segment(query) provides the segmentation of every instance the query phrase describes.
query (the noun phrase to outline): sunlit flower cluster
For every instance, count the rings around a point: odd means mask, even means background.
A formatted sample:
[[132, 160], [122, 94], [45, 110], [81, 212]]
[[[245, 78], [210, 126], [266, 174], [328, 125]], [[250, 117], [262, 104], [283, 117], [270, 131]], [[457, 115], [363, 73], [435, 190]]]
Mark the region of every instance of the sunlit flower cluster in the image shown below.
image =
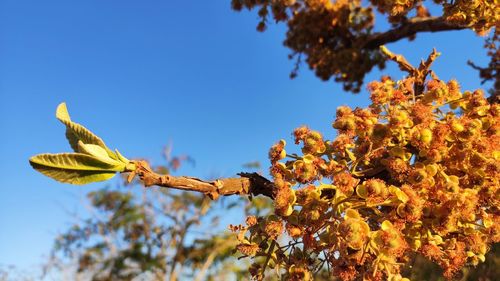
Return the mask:
[[500, 241], [499, 159], [500, 155], [500, 105], [488, 103], [481, 90], [463, 92], [456, 80], [444, 82], [429, 70], [430, 76], [419, 91], [417, 74], [398, 81], [385, 77], [368, 85], [372, 104], [365, 109], [340, 106], [332, 125], [339, 133], [331, 141], [318, 132], [305, 127], [297, 128], [293, 133], [294, 142], [300, 145], [301, 153], [289, 153], [283, 139], [271, 148], [269, 155], [276, 189], [274, 195], [275, 215], [267, 218], [249, 218], [246, 225], [238, 228], [241, 245], [237, 248], [243, 255], [254, 257], [255, 279], [262, 278], [266, 268], [272, 268], [290, 280], [309, 280], [319, 269], [328, 268], [330, 274], [344, 280], [353, 280], [361, 277], [365, 280], [407, 280], [401, 276], [401, 266], [409, 262], [415, 252], [442, 266], [445, 277], [452, 278], [462, 267], [482, 263], [491, 244]]
[[487, 0], [461, 0], [453, 1], [453, 3], [446, 3], [450, 1], [436, 0], [434, 1], [443, 5], [444, 9], [444, 15], [447, 21], [464, 25], [470, 26], [479, 34], [483, 35], [492, 27], [497, 26], [500, 19], [500, 8], [497, 1]]

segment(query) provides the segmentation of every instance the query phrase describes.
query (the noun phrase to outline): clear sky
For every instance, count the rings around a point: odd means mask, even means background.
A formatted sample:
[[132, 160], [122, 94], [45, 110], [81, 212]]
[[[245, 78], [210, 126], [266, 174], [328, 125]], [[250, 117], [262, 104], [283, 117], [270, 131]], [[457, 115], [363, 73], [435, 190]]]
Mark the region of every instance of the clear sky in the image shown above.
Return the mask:
[[[54, 237], [73, 221], [68, 212], [82, 212], [82, 199], [87, 192], [105, 185], [73, 186], [56, 182], [33, 171], [28, 164], [29, 157], [37, 153], [70, 151], [64, 136], [64, 127], [55, 119], [54, 112], [58, 103], [65, 101], [74, 120], [82, 123], [104, 139], [109, 147], [118, 148], [128, 158], [141, 157], [160, 162], [160, 150], [171, 139], [174, 144], [174, 153], [191, 155], [196, 161], [196, 167], [184, 167], [180, 173], [201, 177], [214, 175], [230, 176], [240, 171], [242, 163], [259, 160], [266, 168], [268, 147], [281, 138], [290, 140], [290, 133], [295, 127], [304, 124], [321, 131], [330, 139], [334, 134], [331, 125], [337, 105], [363, 106], [369, 102], [366, 90], [356, 96], [342, 92], [341, 86], [332, 82], [321, 82], [304, 65], [295, 81], [287, 78], [294, 64], [286, 58], [289, 50], [283, 47], [284, 26], [273, 26], [265, 33], [256, 32], [257, 17], [255, 13], [231, 11], [229, 1], [129, 1], [5, 0], [0, 2], [0, 153], [0, 265], [15, 265], [21, 269], [35, 268], [50, 251]], [[443, 53], [435, 64], [435, 70], [442, 79], [458, 78], [465, 90], [481, 87], [477, 72], [466, 66], [466, 60], [473, 59], [484, 66], [487, 62], [482, 46], [483, 40], [469, 31], [419, 35], [411, 45], [406, 40], [387, 46], [395, 52], [404, 53], [414, 65], [434, 47]], [[390, 62], [386, 70], [372, 72], [366, 81], [378, 79], [382, 73], [398, 78], [404, 75]], [[233, 223], [241, 222], [241, 218], [232, 218]]]

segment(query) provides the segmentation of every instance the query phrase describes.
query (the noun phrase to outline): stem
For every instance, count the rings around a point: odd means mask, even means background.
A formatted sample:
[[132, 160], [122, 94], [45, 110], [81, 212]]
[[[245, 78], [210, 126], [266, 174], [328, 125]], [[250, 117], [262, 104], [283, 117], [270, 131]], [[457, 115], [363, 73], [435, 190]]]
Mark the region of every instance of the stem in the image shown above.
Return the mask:
[[271, 257], [273, 251], [276, 244], [276, 241], [274, 240], [273, 239], [269, 248], [265, 262], [262, 268], [262, 273], [264, 276], [265, 271]]
[[191, 191], [201, 192], [208, 196], [213, 200], [217, 199], [220, 195], [226, 196], [233, 195], [263, 195], [274, 199], [274, 183], [256, 173], [240, 173], [240, 178], [224, 178], [213, 181], [206, 181], [196, 178], [183, 176], [177, 177], [170, 175], [162, 175], [155, 173], [145, 161], [135, 161], [136, 169], [132, 174], [137, 174], [146, 187], [155, 185], [162, 187]]

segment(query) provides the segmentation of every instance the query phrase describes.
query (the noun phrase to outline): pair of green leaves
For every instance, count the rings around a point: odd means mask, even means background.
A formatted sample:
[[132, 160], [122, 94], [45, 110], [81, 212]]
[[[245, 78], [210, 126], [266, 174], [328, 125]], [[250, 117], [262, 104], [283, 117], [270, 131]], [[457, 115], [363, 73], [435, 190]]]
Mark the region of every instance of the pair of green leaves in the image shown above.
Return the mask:
[[70, 117], [65, 103], [61, 103], [57, 108], [56, 113], [56, 118], [62, 122], [66, 127], [66, 136], [71, 146], [75, 153], [45, 154], [41, 154], [31, 157], [29, 161], [32, 167], [39, 172], [58, 181], [73, 184], [86, 184], [110, 179], [118, 172], [135, 171], [135, 165], [116, 150], [114, 152], [106, 146], [103, 140], [81, 125], [72, 121]]

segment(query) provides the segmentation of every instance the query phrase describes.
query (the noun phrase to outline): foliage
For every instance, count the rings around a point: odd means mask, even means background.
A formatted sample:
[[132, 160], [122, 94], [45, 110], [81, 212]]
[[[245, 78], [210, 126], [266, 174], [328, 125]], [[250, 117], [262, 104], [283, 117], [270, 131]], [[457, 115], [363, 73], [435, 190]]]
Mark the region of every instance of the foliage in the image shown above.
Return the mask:
[[[365, 75], [374, 67], [384, 68], [386, 59], [379, 50], [379, 46], [405, 38], [414, 39], [418, 32], [440, 31], [469, 28], [474, 30], [477, 34], [484, 35], [493, 27], [497, 26], [500, 19], [500, 13], [497, 0], [463, 0], [453, 1], [437, 0], [431, 1], [409, 0], [384, 0], [356, 1], [340, 0], [336, 1], [320, 0], [232, 0], [232, 8], [240, 12], [243, 8], [257, 9], [260, 20], [257, 29], [263, 32], [271, 20], [287, 23], [288, 28], [284, 45], [292, 50], [291, 58], [297, 58], [297, 65], [291, 76], [295, 77], [303, 55], [310, 68], [324, 81], [333, 78], [338, 82], [343, 82], [345, 90], [359, 92]], [[381, 33], [375, 30], [376, 11], [386, 16], [391, 29]], [[441, 6], [443, 12], [433, 18], [422, 2], [433, 2]], [[491, 53], [492, 62], [486, 71], [498, 71], [498, 53]], [[486, 77], [483, 70], [482, 77]], [[497, 36], [494, 41], [498, 42]]]
[[[353, 280], [361, 277], [365, 280], [402, 280], [401, 266], [409, 262], [410, 256], [418, 253], [442, 267], [444, 276], [451, 279], [464, 265], [477, 265], [485, 260], [485, 256], [492, 243], [500, 241], [499, 191], [500, 123], [500, 105], [488, 103], [481, 90], [461, 92], [457, 81], [442, 82], [428, 67], [438, 55], [435, 51], [417, 68], [412, 67], [403, 58], [383, 49], [386, 54], [411, 74], [399, 82], [385, 77], [368, 85], [372, 104], [366, 109], [342, 106], [337, 109], [337, 117], [331, 126], [339, 132], [334, 140], [327, 140], [318, 132], [305, 127], [297, 128], [293, 133], [296, 144], [301, 144], [302, 155], [286, 153], [284, 140], [279, 141], [269, 152], [276, 189], [274, 202], [276, 215], [265, 217], [248, 217], [245, 225], [233, 226], [233, 230], [239, 232], [240, 243], [237, 248], [245, 256], [257, 257], [251, 269], [252, 275], [259, 280], [267, 266], [275, 267], [278, 272], [284, 271], [286, 280], [311, 280], [314, 273], [326, 265], [332, 275], [344, 280]], [[280, 238], [290, 242], [283, 245], [278, 244]]]
[[61, 182], [76, 184], [87, 184], [93, 182], [108, 180], [113, 177], [118, 172], [130, 171], [135, 169], [134, 164], [120, 154], [117, 150], [111, 151], [100, 138], [81, 125], [71, 121], [65, 102], [60, 104], [57, 108], [56, 116], [66, 127], [66, 136], [71, 146], [76, 153], [42, 154], [30, 158], [30, 163], [33, 168], [45, 175]]

